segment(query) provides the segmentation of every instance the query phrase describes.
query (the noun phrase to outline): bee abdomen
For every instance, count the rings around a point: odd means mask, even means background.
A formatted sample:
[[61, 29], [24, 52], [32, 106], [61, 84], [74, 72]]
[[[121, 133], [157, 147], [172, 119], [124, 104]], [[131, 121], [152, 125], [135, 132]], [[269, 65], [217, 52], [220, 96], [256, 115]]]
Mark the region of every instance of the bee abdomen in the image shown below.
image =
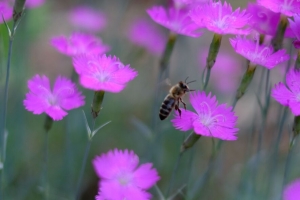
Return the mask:
[[160, 108], [160, 111], [159, 116], [161, 120], [162, 120], [166, 119], [172, 110], [175, 104], [175, 99], [172, 97], [168, 95], [164, 100]]

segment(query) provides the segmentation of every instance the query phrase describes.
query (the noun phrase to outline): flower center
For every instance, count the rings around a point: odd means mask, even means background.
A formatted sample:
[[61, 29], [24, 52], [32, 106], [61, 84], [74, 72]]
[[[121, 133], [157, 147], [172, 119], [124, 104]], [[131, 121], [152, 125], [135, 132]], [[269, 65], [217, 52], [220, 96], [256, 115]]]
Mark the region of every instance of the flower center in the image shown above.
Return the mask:
[[215, 123], [222, 122], [226, 121], [226, 117], [224, 115], [220, 114], [216, 115], [212, 115], [211, 109], [210, 108], [207, 102], [203, 102], [200, 104], [200, 108], [198, 112], [200, 121], [204, 126], [208, 127]]
[[214, 22], [215, 26], [221, 29], [224, 29], [228, 27], [228, 23], [227, 20], [228, 22], [227, 18], [228, 19], [232, 16], [228, 15], [224, 15], [223, 17], [222, 8], [223, 10], [222, 3], [220, 1], [219, 2], [215, 2], [213, 5], [214, 7], [218, 7], [218, 19]]
[[50, 94], [48, 97], [48, 103], [52, 106], [54, 106], [58, 104], [58, 100], [57, 99], [54, 95]]
[[120, 185], [125, 186], [129, 185], [131, 182], [131, 176], [128, 174], [120, 174], [118, 178], [118, 183], [119, 181]]
[[96, 74], [96, 78], [101, 82], [107, 82], [109, 80], [110, 74], [106, 72], [99, 72]]

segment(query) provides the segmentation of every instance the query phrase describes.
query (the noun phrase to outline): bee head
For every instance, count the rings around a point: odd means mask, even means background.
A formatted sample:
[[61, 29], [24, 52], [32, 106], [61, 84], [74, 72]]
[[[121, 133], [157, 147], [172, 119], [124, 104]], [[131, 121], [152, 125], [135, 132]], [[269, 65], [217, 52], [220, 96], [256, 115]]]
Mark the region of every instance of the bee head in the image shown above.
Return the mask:
[[184, 90], [186, 92], [187, 92], [191, 91], [188, 86], [188, 84], [181, 81], [178, 83], [180, 88]]

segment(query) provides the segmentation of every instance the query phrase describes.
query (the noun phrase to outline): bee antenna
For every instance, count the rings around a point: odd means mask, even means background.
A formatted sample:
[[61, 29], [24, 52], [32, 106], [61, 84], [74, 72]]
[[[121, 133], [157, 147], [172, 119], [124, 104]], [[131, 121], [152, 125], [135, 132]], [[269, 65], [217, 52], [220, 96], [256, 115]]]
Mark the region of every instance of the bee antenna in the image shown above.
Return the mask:
[[[188, 76], [185, 80], [185, 84], [186, 82], [189, 77]], [[187, 82], [187, 84], [188, 84], [188, 83]]]
[[191, 81], [186, 84], [192, 83], [197, 81], [195, 80]]

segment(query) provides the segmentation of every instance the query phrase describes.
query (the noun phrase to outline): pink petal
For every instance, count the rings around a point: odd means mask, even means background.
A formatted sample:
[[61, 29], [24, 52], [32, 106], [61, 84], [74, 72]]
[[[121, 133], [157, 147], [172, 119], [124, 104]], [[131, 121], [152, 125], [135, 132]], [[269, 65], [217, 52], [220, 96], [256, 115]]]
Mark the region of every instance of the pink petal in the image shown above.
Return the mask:
[[[200, 92], [201, 91], [197, 91], [195, 92], [191, 92], [190, 96], [190, 100], [192, 105], [198, 114], [200, 114], [204, 112], [210, 112], [214, 110], [217, 106], [217, 102], [218, 103], [215, 96], [211, 97], [211, 93], [209, 93], [206, 97], [206, 95], [204, 91]], [[208, 109], [210, 110], [207, 110]]]
[[300, 198], [300, 180], [299, 178], [295, 180], [290, 183], [286, 186], [285, 186], [283, 194], [283, 200], [299, 200]]
[[64, 116], [65, 117], [67, 115], [67, 114], [68, 113], [63, 110], [58, 106], [50, 106], [44, 111], [55, 121], [62, 120]]
[[31, 92], [39, 96], [48, 95], [50, 93], [51, 93], [50, 87], [50, 83], [48, 78], [44, 75], [42, 76], [38, 75], [35, 75], [33, 78], [28, 81], [28, 87]]
[[73, 60], [72, 58], [74, 68], [77, 73], [80, 74], [87, 68], [89, 64], [89, 59], [90, 61], [89, 57], [83, 54], [75, 56], [74, 55]]
[[69, 19], [72, 25], [76, 27], [86, 31], [93, 32], [102, 31], [105, 27], [107, 22], [106, 17], [101, 11], [92, 7], [84, 6], [79, 6], [77, 7], [76, 7], [70, 12]]
[[129, 67], [129, 65], [126, 66], [117, 71], [112, 74], [111, 79], [115, 80], [117, 82], [115, 83], [124, 84], [130, 81], [131, 80], [132, 80], [138, 75], [137, 71], [136, 71], [133, 69]]
[[56, 36], [58, 37], [53, 37], [50, 42], [53, 47], [54, 47], [61, 53], [69, 55], [68, 48], [68, 41], [66, 37], [64, 36]]
[[287, 88], [284, 84], [280, 82], [281, 83], [276, 84], [272, 90], [271, 95], [273, 98], [281, 104], [288, 107], [290, 99], [294, 96], [292, 92], [289, 90]]
[[31, 93], [27, 93], [26, 95], [26, 99], [23, 102], [24, 105], [27, 110], [33, 112], [33, 114], [38, 114], [38, 115], [44, 112], [49, 105], [45, 99], [35, 95], [36, 94]]
[[155, 6], [147, 10], [147, 12], [152, 19], [157, 23], [171, 30], [172, 32], [192, 37], [198, 37], [202, 35], [202, 32], [199, 31], [199, 26], [194, 23], [190, 18], [186, 9], [178, 9], [172, 8], [166, 9], [161, 6]]
[[293, 93], [298, 94], [300, 93], [300, 72], [299, 72], [296, 70], [292, 70], [288, 72], [286, 76], [286, 81], [287, 85]]
[[289, 105], [289, 106], [293, 114], [293, 115], [298, 116], [300, 115], [300, 102], [295, 98], [291, 99], [290, 98]]
[[113, 181], [102, 181], [100, 185], [100, 187], [101, 193], [100, 191], [101, 196], [105, 199], [114, 200], [124, 200], [122, 199], [131, 200], [147, 200], [151, 198], [151, 195], [148, 193], [134, 186], [124, 186], [117, 182]]
[[68, 79], [64, 77], [60, 77], [60, 75], [56, 80], [53, 91], [53, 94], [57, 96], [59, 99], [59, 105], [63, 108], [67, 110], [68, 110], [80, 107], [80, 106], [84, 105], [84, 96], [82, 96], [80, 92], [77, 89], [74, 83], [73, 83]]
[[111, 82], [100, 82], [97, 78], [88, 76], [82, 75], [80, 77], [80, 82], [82, 85], [83, 86], [89, 89], [96, 90], [101, 90], [110, 92], [117, 93], [121, 91], [125, 88], [126, 85], [122, 85], [117, 83]]
[[181, 115], [180, 117], [178, 112], [177, 112], [174, 119], [171, 120], [172, 123], [175, 128], [181, 130], [181, 131], [185, 131], [189, 130], [193, 128], [193, 122], [196, 118], [197, 120], [198, 115], [188, 110], [182, 109], [181, 110]]
[[133, 181], [136, 186], [142, 189], [148, 189], [152, 187], [160, 178], [157, 173], [156, 169], [152, 169], [152, 165], [151, 163], [147, 163], [142, 165], [138, 168], [136, 170], [134, 173], [134, 179]]
[[139, 160], [138, 156], [133, 153], [135, 152], [131, 151], [125, 150], [124, 151], [115, 149], [114, 151], [110, 151], [106, 154], [102, 154], [101, 156], [97, 156], [93, 161], [93, 164], [96, 172], [99, 177], [109, 179], [113, 178], [120, 170], [120, 169], [124, 171], [125, 172], [130, 172], [134, 170], [138, 164]]

